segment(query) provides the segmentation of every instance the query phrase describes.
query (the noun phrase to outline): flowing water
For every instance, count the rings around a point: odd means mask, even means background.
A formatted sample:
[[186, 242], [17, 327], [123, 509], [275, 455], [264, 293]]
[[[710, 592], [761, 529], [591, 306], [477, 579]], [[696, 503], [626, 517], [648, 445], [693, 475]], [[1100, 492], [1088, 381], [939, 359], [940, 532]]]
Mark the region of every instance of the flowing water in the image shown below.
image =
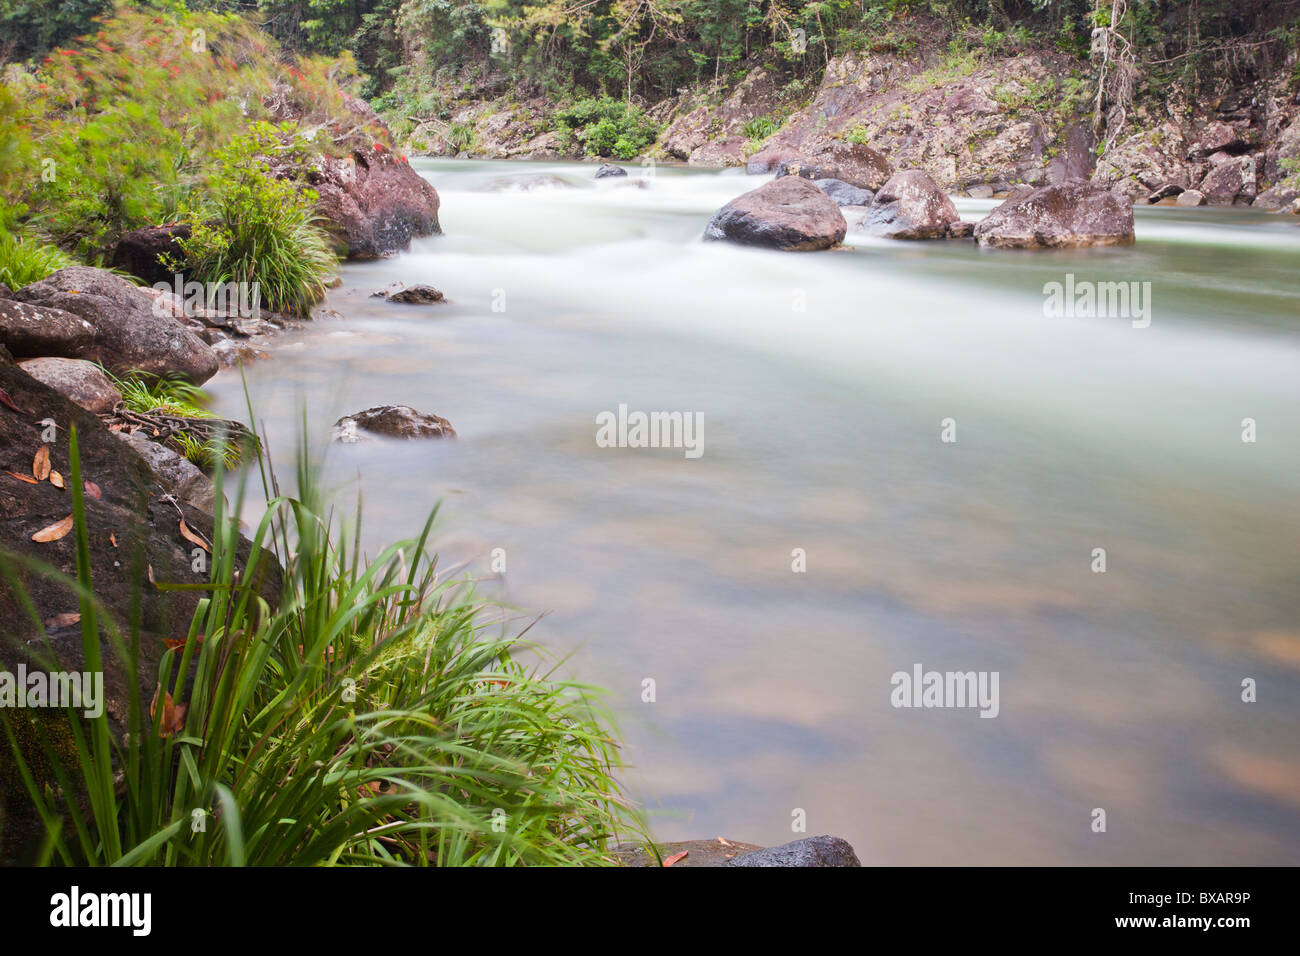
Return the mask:
[[[328, 304], [343, 315], [281, 338], [272, 359], [247, 370], [254, 405], [283, 471], [288, 471], [304, 404], [318, 441], [341, 413], [396, 402], [451, 419], [459, 441], [333, 447], [326, 472], [345, 508], [362, 489], [369, 546], [413, 534], [430, 507], [443, 500], [439, 551], [490, 579], [493, 549], [503, 548], [507, 567], [487, 592], [520, 608], [547, 614], [529, 635], [569, 658], [563, 673], [607, 687], [626, 742], [627, 780], [662, 840], [723, 836], [765, 844], [788, 842], [799, 809], [810, 832], [844, 835], [868, 864], [1228, 864], [1300, 862], [1300, 334], [1300, 232], [1295, 219], [1237, 210], [1138, 209], [1136, 247], [1062, 252], [981, 251], [969, 242], [895, 243], [850, 237], [851, 249], [791, 255], [699, 241], [711, 212], [759, 181], [736, 173], [660, 168], [654, 178], [591, 181], [592, 166], [424, 160], [416, 165], [440, 190], [445, 237], [422, 239], [397, 259], [346, 266]], [[891, 674], [924, 670], [998, 672], [999, 712], [892, 707]], [[704, 450], [598, 447], [596, 417], [619, 408], [701, 414]], [[1150, 281], [1150, 321], [1044, 316], [1044, 285], [1078, 281]], [[435, 284], [451, 302], [435, 308], [387, 304], [368, 295], [395, 280]], [[213, 380], [217, 411], [239, 417], [245, 403], [236, 373]], [[495, 178], [556, 175], [569, 187], [485, 192]], [[994, 202], [957, 201], [966, 219], [981, 216]], [[1106, 833], [1092, 832], [1095, 808], [1106, 810]], [[1244, 679], [1256, 681], [1258, 701], [1242, 701]], [[643, 680], [655, 680], [655, 702], [643, 702]]]

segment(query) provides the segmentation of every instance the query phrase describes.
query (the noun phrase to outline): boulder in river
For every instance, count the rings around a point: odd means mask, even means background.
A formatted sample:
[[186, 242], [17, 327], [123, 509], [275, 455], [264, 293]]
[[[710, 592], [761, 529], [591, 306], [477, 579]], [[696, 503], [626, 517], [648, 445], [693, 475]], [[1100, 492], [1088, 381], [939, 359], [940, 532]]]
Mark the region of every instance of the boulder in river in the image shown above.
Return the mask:
[[[15, 300], [76, 315], [93, 327], [93, 341], [84, 349], [51, 351], [44, 353], [97, 360], [115, 374], [136, 369], [157, 376], [176, 375], [198, 385], [215, 375], [220, 365], [210, 347], [180, 321], [153, 308], [156, 298], [107, 270], [70, 265], [13, 293]], [[0, 311], [6, 311], [10, 303], [0, 304]]]
[[51, 356], [73, 357], [85, 354], [90, 350], [95, 338], [95, 327], [77, 315], [58, 309], [34, 305], [10, 298], [0, 298], [0, 344], [6, 347], [13, 356], [20, 358]]
[[847, 224], [836, 203], [809, 181], [792, 175], [774, 180], [731, 201], [714, 215], [705, 231], [705, 240], [722, 240], [789, 251], [807, 251], [831, 248], [842, 241], [847, 230]]
[[874, 195], [872, 191], [854, 186], [839, 179], [828, 178], [814, 180], [814, 184], [840, 206], [866, 206], [871, 203]]
[[347, 444], [363, 442], [371, 435], [402, 439], [456, 438], [456, 433], [448, 420], [435, 415], [423, 414], [408, 406], [400, 405], [383, 405], [369, 408], [341, 418], [335, 423], [333, 430], [333, 440]]
[[388, 292], [384, 296], [386, 301], [390, 302], [410, 304], [433, 304], [445, 302], [444, 294], [439, 290], [431, 286], [423, 284], [417, 284]]
[[86, 360], [46, 356], [19, 362], [20, 368], [29, 375], [62, 393], [81, 407], [94, 414], [109, 414], [122, 399], [122, 395], [113, 382], [98, 365]]
[[752, 175], [759, 175], [773, 172], [783, 164], [790, 161], [800, 161], [807, 162], [807, 158], [803, 156], [796, 149], [782, 145], [768, 145], [748, 158], [746, 165], [746, 173]]
[[1084, 181], [1071, 181], [1034, 190], [1018, 198], [1008, 199], [975, 226], [975, 237], [981, 246], [1000, 248], [1061, 248], [1133, 244], [1135, 240], [1132, 204], [1103, 184]]
[[1197, 190], [1185, 190], [1179, 193], [1175, 201], [1176, 206], [1190, 207], [1206, 205], [1206, 198], [1204, 194]]
[[190, 238], [191, 228], [187, 223], [144, 227], [124, 233], [119, 239], [113, 254], [112, 265], [137, 277], [150, 284], [173, 281], [174, 270], [164, 265], [160, 257], [167, 255], [182, 262], [186, 256], [176, 240]]
[[607, 163], [601, 165], [596, 171], [593, 178], [598, 179], [614, 177], [625, 177], [628, 175], [626, 170], [619, 166]]
[[324, 220], [338, 252], [352, 259], [373, 259], [407, 249], [413, 237], [441, 234], [438, 214], [440, 201], [436, 189], [404, 160], [379, 144], [354, 147], [350, 156], [343, 158], [327, 157], [309, 172], [307, 182], [318, 195], [316, 210]]
[[894, 174], [893, 167], [881, 153], [865, 144], [839, 141], [831, 141], [814, 157], [814, 161], [824, 168], [831, 167], [837, 172], [834, 177], [862, 189], [879, 191]]
[[574, 184], [559, 176], [546, 174], [523, 174], [497, 177], [485, 183], [475, 190], [481, 192], [528, 192], [556, 188], [573, 188]]
[[736, 856], [728, 861], [729, 866], [738, 867], [861, 867], [860, 862], [852, 846], [844, 839], [828, 835], [820, 835], [797, 840], [786, 844]]
[[1257, 191], [1256, 164], [1252, 156], [1229, 157], [1224, 154], [1217, 154], [1209, 159], [1214, 165], [1201, 181], [1197, 189], [1204, 194], [1209, 205], [1248, 205], [1254, 200]]
[[947, 237], [951, 226], [961, 219], [952, 201], [928, 174], [920, 170], [908, 170], [894, 174], [876, 194], [860, 229], [875, 237], [904, 240], [938, 239]]

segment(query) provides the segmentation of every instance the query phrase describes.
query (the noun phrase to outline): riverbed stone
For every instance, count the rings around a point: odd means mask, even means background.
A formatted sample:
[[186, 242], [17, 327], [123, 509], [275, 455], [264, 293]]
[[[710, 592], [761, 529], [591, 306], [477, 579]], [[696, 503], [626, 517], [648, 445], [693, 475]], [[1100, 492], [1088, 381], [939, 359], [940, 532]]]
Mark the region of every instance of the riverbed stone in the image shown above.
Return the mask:
[[860, 862], [852, 846], [844, 839], [828, 835], [821, 835], [802, 839], [776, 847], [769, 848], [738, 856], [728, 861], [728, 866], [751, 867], [861, 867]]
[[1202, 206], [1207, 204], [1206, 196], [1198, 190], [1186, 190], [1177, 195], [1175, 202], [1176, 206], [1189, 207]]
[[980, 245], [997, 248], [1061, 248], [1133, 244], [1135, 240], [1132, 203], [1101, 184], [1081, 180], [1038, 188], [1019, 198], [1007, 200], [975, 226], [975, 237]]
[[625, 177], [628, 175], [626, 170], [619, 166], [607, 163], [601, 165], [596, 171], [593, 178], [598, 179], [616, 177]]
[[[159, 376], [176, 375], [198, 385], [212, 377], [220, 366], [210, 347], [176, 318], [153, 309], [156, 298], [109, 271], [85, 266], [69, 266], [17, 291], [14, 298], [32, 305], [61, 310], [78, 316], [93, 328], [93, 342], [85, 349], [47, 353], [98, 361], [115, 374], [136, 370]], [[0, 312], [8, 306], [0, 303]]]
[[380, 405], [342, 417], [335, 423], [332, 436], [334, 441], [349, 444], [359, 443], [374, 435], [407, 440], [422, 439], [455, 438], [457, 434], [449, 421], [436, 415], [421, 413], [406, 405]]
[[893, 175], [875, 195], [866, 217], [859, 228], [874, 237], [904, 240], [938, 239], [947, 237], [951, 226], [961, 220], [953, 202], [928, 173], [921, 170], [907, 170]]
[[389, 302], [411, 304], [433, 304], [445, 301], [443, 292], [431, 286], [423, 284], [417, 284], [386, 293], [385, 300]]
[[787, 251], [807, 251], [827, 249], [839, 244], [847, 232], [847, 224], [836, 203], [808, 180], [791, 175], [767, 183], [736, 198], [717, 212], [707, 226], [704, 239], [721, 240]]
[[814, 180], [814, 184], [840, 206], [868, 206], [875, 196], [871, 190], [863, 189], [845, 182], [839, 179], [829, 178]]
[[62, 393], [84, 409], [95, 414], [109, 414], [122, 398], [120, 391], [98, 365], [85, 360], [46, 356], [19, 362], [19, 367], [29, 375]]

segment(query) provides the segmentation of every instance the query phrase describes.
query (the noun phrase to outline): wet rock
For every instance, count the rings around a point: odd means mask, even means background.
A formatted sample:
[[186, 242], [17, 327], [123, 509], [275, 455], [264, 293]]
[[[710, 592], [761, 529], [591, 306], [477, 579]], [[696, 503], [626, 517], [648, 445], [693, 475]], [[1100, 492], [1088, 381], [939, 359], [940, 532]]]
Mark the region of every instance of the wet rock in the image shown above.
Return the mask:
[[687, 854], [672, 864], [672, 868], [720, 867], [728, 865], [733, 858], [762, 849], [755, 845], [717, 838], [713, 840], [698, 840], [659, 844], [654, 847], [655, 852], [643, 844], [627, 843], [614, 846], [614, 855], [621, 865], [627, 867], [662, 867], [662, 861], [683, 853]]
[[187, 223], [147, 227], [124, 233], [120, 238], [113, 254], [112, 265], [142, 279], [149, 284], [172, 281], [175, 271], [163, 264], [161, 257], [167, 254], [178, 261], [183, 261], [185, 256], [176, 239], [190, 239], [191, 229]]
[[349, 444], [365, 441], [369, 434], [408, 440], [414, 439], [455, 438], [456, 434], [449, 421], [436, 415], [423, 414], [408, 406], [398, 405], [384, 405], [372, 407], [341, 418], [334, 424], [332, 440]]
[[0, 345], [4, 345], [13, 356], [20, 358], [47, 356], [73, 357], [87, 354], [91, 349], [95, 336], [95, 329], [91, 324], [78, 316], [60, 309], [38, 306], [7, 298], [0, 298]]
[[949, 237], [955, 239], [965, 239], [973, 237], [976, 223], [969, 221], [960, 221], [950, 224], [948, 232]]
[[614, 177], [625, 177], [628, 175], [626, 170], [619, 166], [612, 164], [602, 164], [595, 173], [593, 178], [598, 179]]
[[1176, 206], [1190, 207], [1206, 205], [1207, 201], [1205, 195], [1197, 190], [1185, 190], [1180, 193], [1175, 201]]
[[934, 239], [947, 237], [951, 225], [960, 221], [960, 217], [953, 203], [928, 173], [918, 170], [910, 170], [894, 174], [876, 194], [866, 217], [859, 228], [874, 237], [904, 240]]
[[1221, 158], [1211, 169], [1197, 187], [1211, 205], [1250, 204], [1256, 195], [1256, 166], [1254, 158], [1249, 155], [1236, 158]]
[[556, 175], [530, 174], [497, 177], [480, 186], [476, 191], [483, 192], [529, 192], [537, 190], [557, 188], [573, 188], [573, 184], [567, 180]]
[[1149, 204], [1156, 204], [1168, 198], [1176, 197], [1186, 190], [1183, 186], [1175, 183], [1168, 183], [1148, 195], [1146, 201]]
[[737, 198], [718, 211], [708, 224], [704, 238], [790, 251], [807, 251], [831, 248], [842, 241], [847, 230], [847, 224], [836, 203], [810, 182], [794, 176], [787, 176], [768, 183]]
[[108, 414], [122, 399], [122, 395], [107, 375], [96, 364], [84, 360], [55, 357], [42, 357], [19, 362], [19, 367], [30, 376], [57, 390], [81, 407], [94, 414]]
[[180, 501], [210, 515], [215, 511], [215, 489], [213, 483], [200, 468], [169, 447], [151, 440], [142, 430], [131, 432], [118, 432], [114, 434], [129, 446], [145, 461], [153, 475], [157, 485], [164, 493], [173, 495]]
[[729, 861], [728, 866], [759, 867], [861, 867], [860, 863], [851, 845], [842, 838], [826, 835], [805, 838], [779, 846], [765, 849], [735, 857]]
[[1085, 246], [1124, 245], [1134, 243], [1134, 224], [1132, 206], [1128, 201], [1100, 184], [1079, 181], [1040, 188], [1018, 199], [1008, 199], [975, 227], [975, 238], [981, 245], [999, 248], [1061, 248]]
[[840, 206], [866, 206], [871, 203], [874, 195], [872, 191], [857, 187], [838, 179], [829, 178], [813, 180], [815, 185]]
[[272, 357], [269, 352], [245, 342], [229, 338], [221, 338], [212, 343], [212, 348], [222, 366], [228, 368], [263, 360], [268, 360]]
[[421, 284], [418, 284], [390, 292], [385, 295], [386, 301], [397, 303], [416, 304], [433, 304], [445, 301], [443, 293], [432, 286]]
[[441, 234], [438, 214], [440, 201], [436, 190], [404, 160], [378, 144], [354, 147], [350, 156], [343, 158], [327, 157], [307, 174], [307, 183], [318, 195], [316, 210], [324, 220], [337, 251], [351, 259], [372, 259], [408, 249], [412, 238]]
[[17, 291], [14, 297], [28, 304], [63, 310], [79, 317], [93, 327], [93, 340], [87, 348], [53, 353], [98, 361], [116, 375], [133, 369], [160, 376], [177, 375], [197, 385], [212, 377], [220, 366], [210, 347], [177, 319], [167, 314], [156, 314], [155, 297], [106, 270], [71, 265]]

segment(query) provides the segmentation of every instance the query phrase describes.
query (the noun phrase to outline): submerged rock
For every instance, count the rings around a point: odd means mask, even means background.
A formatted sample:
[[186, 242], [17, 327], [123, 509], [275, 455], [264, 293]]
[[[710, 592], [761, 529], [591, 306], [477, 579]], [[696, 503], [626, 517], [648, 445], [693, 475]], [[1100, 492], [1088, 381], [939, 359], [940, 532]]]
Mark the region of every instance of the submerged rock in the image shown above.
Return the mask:
[[626, 170], [619, 166], [607, 163], [600, 166], [595, 173], [593, 178], [598, 179], [613, 177], [626, 177], [628, 174]]
[[809, 181], [792, 175], [772, 181], [733, 200], [715, 214], [708, 225], [704, 236], [705, 240], [722, 240], [788, 251], [807, 251], [831, 248], [842, 241], [847, 230], [847, 224], [836, 203]]
[[1008, 199], [975, 226], [975, 237], [981, 246], [1000, 248], [1061, 248], [1133, 244], [1135, 240], [1132, 204], [1101, 183], [1075, 181], [1036, 189], [1019, 198]]
[[738, 856], [728, 861], [728, 866], [759, 867], [860, 867], [861, 863], [851, 845], [841, 838], [827, 835], [806, 838], [782, 845]]
[[122, 395], [108, 376], [95, 364], [86, 360], [54, 357], [41, 357], [19, 362], [19, 367], [27, 374], [62, 393], [81, 407], [94, 414], [108, 414], [122, 399]]
[[431, 304], [445, 302], [444, 295], [440, 290], [428, 285], [418, 284], [384, 294], [386, 301], [398, 303], [417, 304]]
[[383, 405], [369, 408], [341, 418], [334, 424], [332, 436], [334, 441], [350, 444], [362, 442], [372, 435], [376, 435], [407, 440], [418, 439], [455, 438], [456, 433], [448, 420], [435, 415], [421, 413], [408, 406], [400, 405]]
[[[179, 320], [154, 308], [156, 298], [109, 271], [83, 266], [69, 266], [17, 291], [13, 297], [21, 302], [74, 314], [93, 327], [93, 341], [86, 347], [44, 353], [96, 360], [115, 373], [136, 370], [159, 376], [176, 375], [198, 385], [212, 377], [220, 366], [210, 347]], [[0, 305], [0, 313], [9, 309], [9, 301]]]
[[909, 170], [894, 174], [876, 194], [860, 229], [874, 237], [904, 240], [937, 239], [947, 237], [951, 226], [961, 220], [952, 201], [928, 174], [920, 170]]

